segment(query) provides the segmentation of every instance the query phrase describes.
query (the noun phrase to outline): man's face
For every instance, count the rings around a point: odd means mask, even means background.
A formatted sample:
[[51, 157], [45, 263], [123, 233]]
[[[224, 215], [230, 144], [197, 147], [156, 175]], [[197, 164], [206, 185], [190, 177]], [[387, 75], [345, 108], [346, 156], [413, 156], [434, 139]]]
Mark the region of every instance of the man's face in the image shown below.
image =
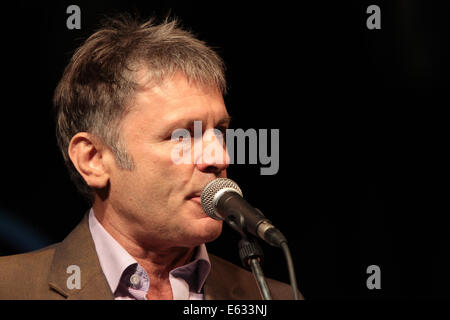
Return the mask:
[[[214, 240], [220, 235], [222, 228], [222, 221], [217, 221], [206, 216], [201, 207], [200, 196], [203, 187], [210, 181], [218, 177], [226, 177], [226, 160], [215, 163], [206, 163], [198, 160], [188, 164], [175, 164], [172, 158], [172, 151], [179, 142], [171, 139], [172, 133], [181, 128], [192, 131], [194, 121], [201, 121], [203, 131], [215, 128], [226, 129], [229, 124], [229, 117], [221, 94], [212, 90], [206, 90], [188, 83], [185, 78], [179, 74], [159, 86], [147, 88], [137, 93], [131, 110], [122, 121], [120, 131], [122, 141], [128, 154], [133, 158], [135, 169], [131, 171], [123, 170], [114, 165], [110, 170], [110, 192], [108, 201], [114, 211], [124, 223], [125, 232], [143, 245], [157, 246], [161, 248], [178, 246], [189, 247]], [[218, 140], [204, 138], [199, 141], [193, 139], [192, 146], [201, 142], [203, 149], [212, 143], [218, 143]]]

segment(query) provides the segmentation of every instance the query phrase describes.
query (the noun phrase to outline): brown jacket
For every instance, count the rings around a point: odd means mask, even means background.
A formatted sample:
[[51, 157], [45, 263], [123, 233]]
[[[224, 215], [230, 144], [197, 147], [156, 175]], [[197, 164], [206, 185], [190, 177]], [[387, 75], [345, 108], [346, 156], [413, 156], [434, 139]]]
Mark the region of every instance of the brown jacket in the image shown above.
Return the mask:
[[[113, 295], [101, 268], [89, 229], [87, 214], [81, 222], [62, 242], [40, 250], [28, 253], [4, 257], [0, 257], [0, 299], [85, 299], [96, 300], [113, 299]], [[204, 288], [205, 299], [212, 300], [254, 300], [261, 299], [256, 283], [251, 273], [220, 258], [210, 254], [211, 271], [205, 283]], [[292, 288], [286, 284], [271, 279], [267, 279], [273, 299], [292, 299]], [[79, 266], [81, 283], [80, 289], [68, 289], [67, 282], [72, 273], [68, 273], [67, 268], [72, 265]]]

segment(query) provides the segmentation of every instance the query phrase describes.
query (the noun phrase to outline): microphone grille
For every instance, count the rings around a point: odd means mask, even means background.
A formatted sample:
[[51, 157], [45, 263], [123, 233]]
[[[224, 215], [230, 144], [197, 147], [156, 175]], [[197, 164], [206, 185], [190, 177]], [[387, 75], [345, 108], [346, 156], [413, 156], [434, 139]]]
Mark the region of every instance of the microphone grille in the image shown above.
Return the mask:
[[226, 189], [231, 189], [236, 192], [242, 196], [242, 192], [238, 185], [233, 180], [226, 178], [217, 178], [208, 183], [203, 189], [201, 195], [201, 202], [203, 209], [208, 216], [214, 219], [218, 220], [222, 220], [222, 219], [216, 210], [215, 203], [215, 198], [219, 191]]

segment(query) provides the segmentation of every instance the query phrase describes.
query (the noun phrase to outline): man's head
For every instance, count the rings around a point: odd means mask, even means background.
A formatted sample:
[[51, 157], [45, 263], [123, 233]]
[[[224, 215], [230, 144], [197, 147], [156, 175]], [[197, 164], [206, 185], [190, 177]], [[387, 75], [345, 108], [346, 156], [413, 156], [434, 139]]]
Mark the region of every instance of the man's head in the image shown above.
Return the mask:
[[[175, 21], [156, 24], [151, 21], [141, 23], [129, 18], [114, 20], [92, 35], [75, 53], [66, 69], [54, 95], [57, 127], [57, 139], [70, 173], [78, 188], [94, 205], [99, 203], [111, 212], [115, 212], [126, 225], [131, 236], [144, 241], [150, 231], [163, 238], [162, 242], [182, 245], [193, 245], [211, 240], [220, 234], [221, 224], [206, 217], [202, 212], [198, 197], [204, 185], [216, 177], [225, 175], [226, 164], [216, 163], [205, 163], [196, 159], [190, 164], [176, 164], [172, 161], [171, 152], [175, 143], [171, 138], [172, 131], [179, 128], [190, 129], [193, 121], [201, 119], [204, 129], [228, 126], [229, 119], [222, 97], [226, 87], [223, 63], [216, 53], [188, 32], [180, 29]], [[212, 140], [201, 145], [216, 143]]]

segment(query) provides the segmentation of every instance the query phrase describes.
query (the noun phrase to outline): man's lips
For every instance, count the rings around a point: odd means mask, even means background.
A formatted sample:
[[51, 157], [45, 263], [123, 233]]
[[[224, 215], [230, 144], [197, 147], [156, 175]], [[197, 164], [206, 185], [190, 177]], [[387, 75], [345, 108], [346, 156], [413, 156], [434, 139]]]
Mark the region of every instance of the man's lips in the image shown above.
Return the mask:
[[201, 204], [201, 197], [199, 195], [196, 195], [189, 197], [189, 200], [191, 200], [199, 204]]
[[200, 196], [196, 196], [192, 197], [188, 200], [191, 200], [198, 203], [198, 204], [202, 204], [202, 202], [200, 198]]

